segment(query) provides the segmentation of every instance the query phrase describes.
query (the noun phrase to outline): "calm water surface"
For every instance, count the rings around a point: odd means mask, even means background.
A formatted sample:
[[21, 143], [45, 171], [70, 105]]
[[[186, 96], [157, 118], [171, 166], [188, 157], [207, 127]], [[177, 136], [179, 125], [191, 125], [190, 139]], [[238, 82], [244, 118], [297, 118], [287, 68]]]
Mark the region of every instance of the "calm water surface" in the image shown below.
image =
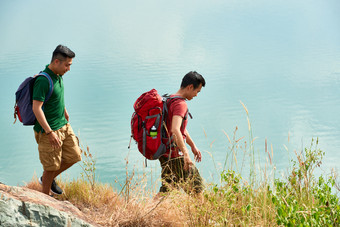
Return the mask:
[[[14, 94], [21, 80], [42, 70], [49, 63], [53, 49], [62, 42], [77, 53], [71, 69], [64, 77], [66, 103], [73, 129], [79, 136], [84, 147], [88, 146], [97, 159], [97, 175], [100, 181], [112, 183], [116, 180], [123, 183], [127, 156], [129, 170], [152, 172], [153, 179], [158, 179], [160, 170], [157, 162], [150, 162], [147, 168], [143, 169], [143, 157], [138, 153], [135, 143], [128, 152], [130, 133], [130, 120], [133, 102], [143, 92], [156, 88], [161, 94], [176, 92], [185, 73], [195, 69], [205, 77], [207, 84], [198, 97], [188, 103], [193, 119], [189, 121], [188, 130], [203, 154], [203, 161], [197, 165], [206, 181], [218, 180], [211, 153], [217, 167], [223, 165], [226, 158], [231, 162], [230, 147], [226, 133], [231, 139], [237, 126], [236, 140], [241, 137], [240, 146], [250, 142], [246, 112], [240, 101], [248, 108], [254, 142], [254, 151], [261, 157], [263, 165], [267, 164], [265, 150], [265, 139], [273, 149], [273, 161], [278, 171], [283, 172], [290, 166], [289, 161], [294, 155], [294, 150], [299, 151], [310, 144], [312, 138], [319, 138], [319, 148], [326, 152], [321, 171], [328, 172], [340, 163], [340, 88], [340, 2], [335, 0], [321, 1], [271, 1], [267, 0], [251, 1], [123, 1], [71, 1], [13, 0], [0, 2], [0, 75], [2, 80], [0, 84], [1, 102], [0, 122], [2, 129], [0, 133], [0, 182], [15, 185], [29, 181], [35, 172], [39, 176], [42, 172], [32, 127], [25, 127], [20, 124], [13, 125]], [[65, 177], [74, 178], [80, 176], [81, 167], [77, 164], [65, 173]], [[247, 175], [249, 156], [243, 156], [241, 148], [238, 153], [238, 169], [243, 163]]]

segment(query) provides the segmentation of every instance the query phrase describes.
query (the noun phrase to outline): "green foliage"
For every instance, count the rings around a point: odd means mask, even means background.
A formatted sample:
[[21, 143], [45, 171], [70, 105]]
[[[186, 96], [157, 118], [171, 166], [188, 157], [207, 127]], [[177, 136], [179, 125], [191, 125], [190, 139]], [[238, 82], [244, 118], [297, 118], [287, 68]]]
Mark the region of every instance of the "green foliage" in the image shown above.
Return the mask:
[[221, 173], [221, 184], [220, 186], [216, 185], [213, 186], [212, 190], [214, 193], [214, 197], [210, 199], [212, 199], [218, 201], [222, 199], [226, 201], [229, 206], [230, 206], [234, 203], [237, 198], [236, 196], [237, 194], [241, 189], [240, 182], [241, 176], [235, 173], [234, 171], [230, 170], [226, 170]]
[[297, 155], [298, 162], [292, 161], [293, 165], [293, 169], [289, 177], [287, 182], [282, 180], [276, 179], [274, 183], [275, 189], [275, 193], [270, 191], [269, 195], [276, 210], [276, 219], [278, 225], [293, 226], [338, 226], [340, 223], [340, 206], [339, 199], [336, 195], [332, 194], [332, 186], [333, 188], [336, 180], [332, 177], [325, 179], [323, 175], [316, 179], [314, 178], [313, 172], [315, 168], [320, 166], [324, 154], [321, 150], [317, 148], [318, 140], [314, 146], [314, 141], [312, 141], [311, 147], [305, 149], [304, 154]]
[[[331, 191], [335, 189], [336, 181], [336, 176], [326, 177], [322, 175], [317, 178], [315, 176], [314, 170], [321, 165], [324, 154], [317, 146], [319, 142], [313, 140], [310, 147], [305, 149], [300, 154], [296, 154], [297, 160], [292, 160], [292, 169], [289, 175], [286, 179], [275, 179], [272, 188], [269, 183], [264, 182], [258, 188], [253, 184], [249, 185], [242, 183], [243, 179], [239, 174], [232, 170], [226, 170], [222, 171], [220, 184], [215, 184], [211, 189], [206, 191], [205, 198], [210, 204], [210, 209], [205, 212], [215, 213], [210, 215], [216, 223], [223, 225], [234, 224], [248, 225], [255, 224], [272, 225], [274, 220], [278, 226], [339, 226], [340, 222], [340, 206], [339, 197]], [[274, 212], [274, 216], [270, 215]]]
[[232, 170], [224, 170], [220, 175], [221, 179], [221, 183], [219, 185], [215, 184], [209, 189], [205, 191], [205, 206], [200, 206], [200, 211], [203, 215], [208, 216], [210, 221], [213, 220], [213, 223], [221, 225], [237, 224], [244, 225], [251, 224], [251, 217], [250, 212], [253, 212], [253, 203], [251, 202], [253, 195], [252, 196], [253, 191], [251, 190], [249, 186], [242, 186], [242, 180], [241, 176]]

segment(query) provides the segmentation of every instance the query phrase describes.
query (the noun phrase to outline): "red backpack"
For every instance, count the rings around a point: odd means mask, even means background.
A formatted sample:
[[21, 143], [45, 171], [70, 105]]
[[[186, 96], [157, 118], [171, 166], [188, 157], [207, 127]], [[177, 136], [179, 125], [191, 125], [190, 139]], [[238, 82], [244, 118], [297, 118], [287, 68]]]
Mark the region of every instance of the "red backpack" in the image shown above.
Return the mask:
[[134, 104], [135, 111], [132, 116], [131, 121], [131, 129], [132, 137], [136, 142], [138, 146], [138, 149], [140, 152], [146, 159], [153, 160], [160, 158], [167, 150], [172, 144], [166, 124], [166, 119], [168, 110], [167, 101], [171, 99], [179, 98], [184, 99], [179, 96], [170, 97], [166, 95], [160, 96], [155, 88], [151, 90], [144, 93], [138, 98]]

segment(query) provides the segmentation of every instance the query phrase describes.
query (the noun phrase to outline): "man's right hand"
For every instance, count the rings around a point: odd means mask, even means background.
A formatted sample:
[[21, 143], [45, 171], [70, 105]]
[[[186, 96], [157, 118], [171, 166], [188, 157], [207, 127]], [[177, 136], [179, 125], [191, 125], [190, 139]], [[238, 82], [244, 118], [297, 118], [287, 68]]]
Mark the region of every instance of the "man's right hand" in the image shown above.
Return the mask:
[[49, 135], [48, 133], [48, 137], [51, 145], [54, 149], [59, 149], [61, 146], [62, 145], [61, 142], [58, 137], [56, 133], [52, 131]]

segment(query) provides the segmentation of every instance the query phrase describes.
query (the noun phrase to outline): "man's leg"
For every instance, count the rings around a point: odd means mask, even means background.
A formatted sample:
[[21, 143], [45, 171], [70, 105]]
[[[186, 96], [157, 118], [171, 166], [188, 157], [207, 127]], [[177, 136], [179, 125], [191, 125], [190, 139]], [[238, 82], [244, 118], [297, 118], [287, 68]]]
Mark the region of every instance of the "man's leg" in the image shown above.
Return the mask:
[[81, 161], [81, 151], [79, 146], [79, 142], [72, 129], [72, 128], [69, 123], [62, 128], [61, 133], [63, 133], [64, 137], [62, 148], [62, 156], [60, 166], [60, 168], [54, 172], [54, 178], [69, 168], [76, 163], [76, 162]]
[[189, 169], [189, 170], [184, 172], [184, 182], [185, 182], [184, 186], [185, 186], [184, 190], [188, 193], [190, 194], [193, 193], [197, 196], [202, 198], [203, 194], [202, 193], [204, 188], [203, 184], [203, 180], [196, 166], [194, 165], [192, 165]]
[[[61, 166], [61, 155], [62, 151], [61, 148], [56, 150], [57, 149], [52, 148], [47, 135], [44, 133], [39, 133], [35, 132], [35, 137], [38, 144], [39, 156], [39, 158], [43, 166], [44, 172], [43, 170], [43, 175], [39, 180], [39, 181], [42, 185], [42, 192], [46, 194], [49, 194], [52, 184], [53, 181], [55, 177], [55, 173]], [[59, 135], [59, 130], [55, 132]]]
[[54, 171], [54, 175], [53, 179], [57, 177], [58, 175], [66, 170], [71, 167], [74, 163], [66, 163], [62, 161], [61, 164], [60, 169], [56, 171]]
[[168, 187], [171, 182], [170, 180], [169, 182], [169, 176], [170, 172], [168, 164], [168, 158], [162, 157], [159, 158], [159, 159], [161, 166], [161, 186], [159, 192], [156, 197], [158, 198], [159, 197], [163, 194], [169, 190], [169, 188]]
[[72, 166], [75, 163], [69, 163], [61, 162], [61, 165], [59, 170], [55, 171], [48, 171], [44, 170], [42, 178], [43, 192], [43, 193], [48, 194], [49, 194], [53, 180], [61, 173], [63, 172]]
[[183, 157], [173, 158], [170, 159], [170, 160], [166, 157], [162, 157], [158, 160], [160, 160], [162, 171], [161, 176], [162, 180], [162, 184], [160, 190], [161, 193], [168, 192], [170, 189], [178, 187], [178, 183], [180, 183], [183, 178], [183, 171], [184, 161]]
[[42, 192], [45, 194], [49, 195], [51, 187], [54, 177], [55, 171], [48, 171], [44, 170], [42, 178], [42, 185], [43, 187]]

